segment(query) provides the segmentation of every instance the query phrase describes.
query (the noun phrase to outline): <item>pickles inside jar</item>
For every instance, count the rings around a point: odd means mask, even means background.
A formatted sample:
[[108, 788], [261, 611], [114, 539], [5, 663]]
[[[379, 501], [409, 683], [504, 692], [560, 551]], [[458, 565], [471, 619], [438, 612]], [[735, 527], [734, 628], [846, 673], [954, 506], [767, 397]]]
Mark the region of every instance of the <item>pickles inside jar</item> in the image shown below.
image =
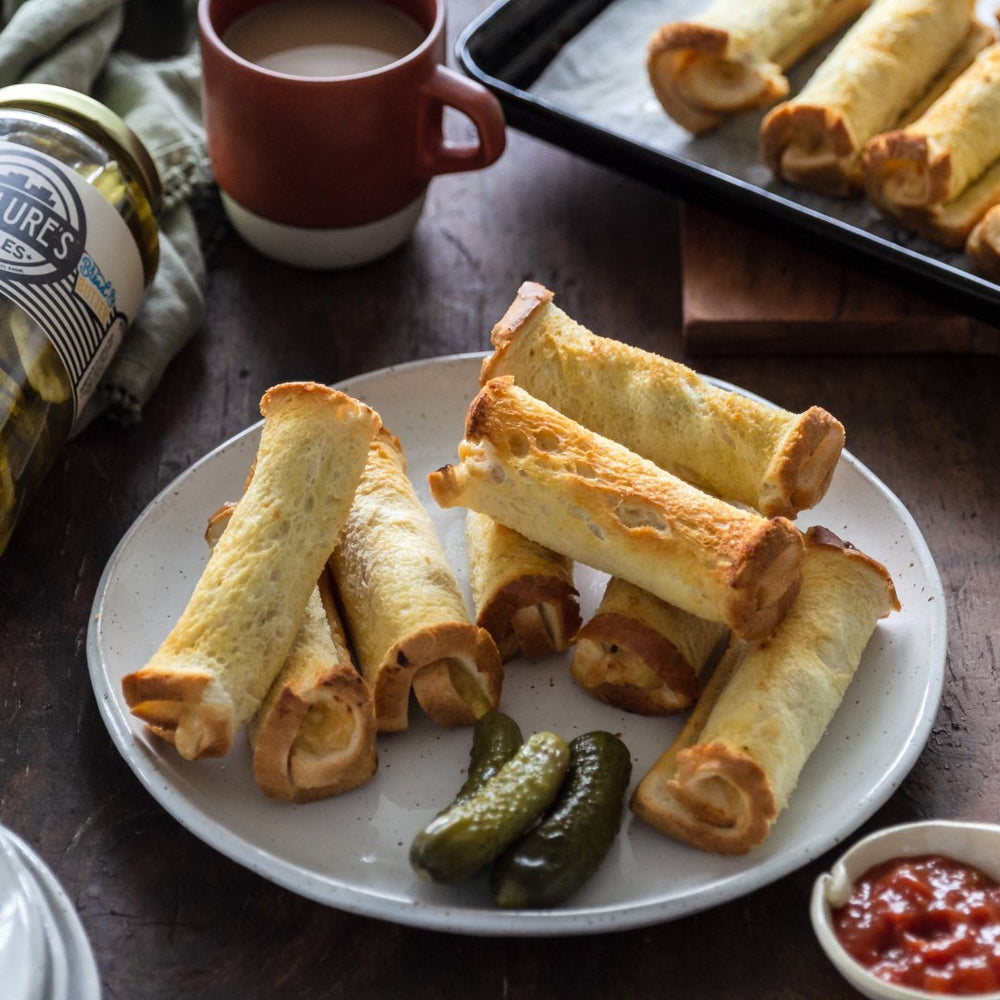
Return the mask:
[[503, 766], [470, 797], [458, 801], [434, 818], [413, 840], [409, 856], [412, 867], [422, 876], [440, 883], [455, 883], [470, 878], [493, 861], [506, 847], [538, 819], [558, 793], [569, 764], [570, 750], [565, 740], [553, 733], [541, 732], [532, 735]]
[[17, 307], [7, 302], [0, 311], [0, 554], [5, 549], [27, 496], [35, 490], [56, 456], [59, 442], [68, 434], [72, 421], [72, 402], [68, 382], [53, 365], [55, 358], [53, 349], [41, 329], [31, 323]]

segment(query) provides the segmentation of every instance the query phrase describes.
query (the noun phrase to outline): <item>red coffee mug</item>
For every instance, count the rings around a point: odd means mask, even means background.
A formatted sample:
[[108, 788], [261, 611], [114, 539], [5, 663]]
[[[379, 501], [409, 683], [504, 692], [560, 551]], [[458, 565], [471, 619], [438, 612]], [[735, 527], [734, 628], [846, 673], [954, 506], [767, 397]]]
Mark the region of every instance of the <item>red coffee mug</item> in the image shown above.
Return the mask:
[[[426, 34], [421, 44], [398, 60], [368, 72], [332, 77], [297, 76], [266, 69], [236, 54], [222, 40], [228, 28], [242, 16], [272, 0], [199, 0], [198, 19], [202, 61], [203, 117], [213, 170], [230, 220], [245, 239], [269, 256], [298, 266], [328, 268], [356, 265], [386, 254], [408, 238], [420, 215], [429, 181], [438, 174], [481, 169], [497, 160], [505, 148], [504, 118], [499, 103], [485, 88], [445, 67], [445, 9], [443, 0], [382, 0], [412, 18]], [[443, 137], [444, 107], [456, 108], [470, 119], [478, 132], [476, 142], [454, 142]]]

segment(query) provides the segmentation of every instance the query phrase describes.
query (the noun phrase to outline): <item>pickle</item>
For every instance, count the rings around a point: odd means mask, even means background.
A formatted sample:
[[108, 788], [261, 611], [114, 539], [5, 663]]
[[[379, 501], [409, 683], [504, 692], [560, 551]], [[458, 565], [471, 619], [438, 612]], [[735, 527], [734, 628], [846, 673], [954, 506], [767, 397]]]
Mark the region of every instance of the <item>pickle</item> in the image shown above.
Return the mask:
[[71, 399], [72, 392], [65, 369], [46, 334], [21, 311], [17, 310], [9, 314], [9, 332], [16, 346], [29, 385], [46, 403], [60, 403]]
[[6, 451], [0, 439], [0, 553], [4, 550], [12, 534], [17, 510], [15, 490], [15, 485], [11, 474]]
[[454, 883], [469, 878], [492, 861], [542, 814], [558, 793], [569, 763], [570, 749], [561, 737], [551, 733], [534, 733], [504, 766], [469, 798], [455, 804], [433, 819], [415, 838], [410, 850], [410, 863], [420, 875], [437, 882]]
[[470, 798], [512, 758], [523, 743], [521, 730], [512, 718], [494, 709], [489, 711], [479, 718], [473, 728], [473, 736], [467, 777], [451, 805]]
[[624, 807], [624, 797], [631, 775], [631, 761], [629, 751], [621, 740], [607, 732], [593, 732], [578, 737], [570, 743], [571, 756], [569, 768], [560, 793], [539, 824], [509, 846], [496, 861], [491, 872], [490, 887], [497, 905], [506, 908], [534, 908], [555, 906], [563, 902], [598, 870], [619, 831]]

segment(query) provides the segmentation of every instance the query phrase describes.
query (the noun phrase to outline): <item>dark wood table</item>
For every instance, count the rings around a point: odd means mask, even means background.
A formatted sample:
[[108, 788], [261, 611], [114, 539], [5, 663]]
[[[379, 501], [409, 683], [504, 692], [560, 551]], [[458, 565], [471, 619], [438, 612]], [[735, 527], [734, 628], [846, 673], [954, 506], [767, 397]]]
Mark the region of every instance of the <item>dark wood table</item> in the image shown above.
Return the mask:
[[[169, 369], [141, 423], [129, 430], [99, 421], [65, 451], [0, 561], [0, 821], [27, 840], [51, 866], [76, 905], [93, 944], [108, 998], [463, 997], [473, 992], [484, 1000], [563, 997], [842, 998], [854, 995], [823, 956], [808, 925], [807, 906], [812, 881], [831, 859], [823, 856], [776, 883], [709, 911], [647, 928], [586, 937], [493, 939], [421, 930], [340, 912], [298, 897], [230, 861], [187, 832], [141, 787], [104, 728], [89, 680], [84, 638], [99, 577], [118, 540], [155, 494], [204, 453], [257, 419], [260, 393], [273, 383], [301, 377], [332, 381], [393, 363], [487, 348], [489, 331], [522, 280], [533, 277], [556, 291], [561, 306], [596, 330], [682, 360], [797, 411], [818, 402], [845, 422], [850, 450], [900, 497], [925, 535], [942, 574], [948, 603], [949, 647], [945, 693], [932, 733], [915, 767], [887, 804], [853, 836], [892, 823], [929, 817], [997, 820], [1000, 803], [1000, 744], [996, 711], [1000, 648], [1000, 358], [969, 353], [840, 354], [833, 336], [826, 354], [691, 354], [682, 335], [678, 204], [672, 197], [514, 132], [507, 153], [494, 169], [435, 182], [425, 217], [411, 243], [387, 259], [354, 272], [302, 273], [270, 263], [230, 236], [212, 253], [204, 327]], [[453, 34], [482, 7], [476, 0], [455, 0], [451, 13]]]

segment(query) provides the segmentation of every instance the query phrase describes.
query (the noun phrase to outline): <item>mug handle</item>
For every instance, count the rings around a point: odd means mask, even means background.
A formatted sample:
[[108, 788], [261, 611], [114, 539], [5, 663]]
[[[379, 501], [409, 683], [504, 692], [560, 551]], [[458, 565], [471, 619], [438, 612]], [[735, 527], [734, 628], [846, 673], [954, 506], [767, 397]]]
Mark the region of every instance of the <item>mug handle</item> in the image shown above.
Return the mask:
[[[423, 87], [424, 106], [419, 162], [422, 173], [428, 178], [441, 174], [481, 169], [495, 162], [503, 152], [506, 144], [505, 120], [499, 102], [490, 92], [480, 85], [438, 64]], [[478, 135], [476, 142], [458, 142], [445, 139], [442, 128], [442, 111], [443, 107], [451, 107], [466, 115], [474, 124]]]

